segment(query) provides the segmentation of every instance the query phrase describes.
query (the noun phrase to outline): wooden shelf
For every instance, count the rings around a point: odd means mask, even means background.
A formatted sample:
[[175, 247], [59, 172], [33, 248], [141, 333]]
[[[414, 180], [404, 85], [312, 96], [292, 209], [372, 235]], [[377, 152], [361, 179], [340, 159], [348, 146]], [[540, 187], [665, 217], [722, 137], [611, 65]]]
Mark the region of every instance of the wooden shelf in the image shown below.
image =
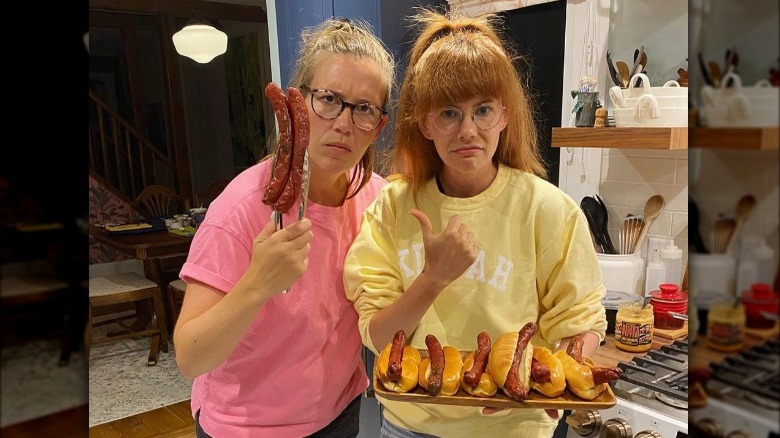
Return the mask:
[[661, 149], [672, 150], [688, 148], [688, 127], [662, 128], [627, 128], [605, 127], [603, 128], [552, 128], [552, 147], [587, 147], [633, 149]]
[[690, 132], [690, 146], [700, 148], [754, 150], [778, 150], [778, 127], [769, 127], [767, 128], [692, 128]]

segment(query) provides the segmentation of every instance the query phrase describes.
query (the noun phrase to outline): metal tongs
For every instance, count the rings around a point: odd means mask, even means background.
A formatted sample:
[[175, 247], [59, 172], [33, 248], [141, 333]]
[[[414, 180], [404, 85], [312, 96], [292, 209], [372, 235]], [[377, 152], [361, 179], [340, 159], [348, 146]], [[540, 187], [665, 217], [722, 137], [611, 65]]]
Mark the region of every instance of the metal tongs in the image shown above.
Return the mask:
[[[298, 220], [301, 220], [304, 216], [307, 204], [310, 180], [310, 169], [308, 149], [307, 149], [304, 156], [302, 175], [302, 181], [299, 207], [298, 214]], [[283, 226], [282, 213], [275, 209], [273, 209], [271, 217], [275, 224], [276, 231], [282, 230]], [[274, 159], [276, 162], [276, 157]]]
[[305, 152], [303, 163], [302, 178], [301, 196], [298, 214], [298, 220], [301, 220], [304, 216], [307, 205], [308, 196], [310, 180], [310, 169], [308, 149]]

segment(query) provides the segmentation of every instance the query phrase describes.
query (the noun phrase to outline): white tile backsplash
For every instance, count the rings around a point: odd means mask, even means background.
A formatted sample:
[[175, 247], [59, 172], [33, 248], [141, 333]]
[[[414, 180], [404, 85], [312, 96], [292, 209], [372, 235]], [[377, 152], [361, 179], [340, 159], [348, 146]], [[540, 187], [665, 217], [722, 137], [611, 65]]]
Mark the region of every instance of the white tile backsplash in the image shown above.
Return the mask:
[[[608, 207], [610, 218], [610, 233], [615, 243], [623, 220], [629, 214], [638, 215], [643, 214], [644, 205], [651, 196], [658, 194], [665, 198], [665, 207], [648, 230], [648, 237], [657, 237], [671, 239], [684, 251], [683, 265], [687, 264], [688, 230], [687, 226], [688, 186], [688, 150], [603, 149], [600, 190], [600, 195]], [[641, 251], [646, 260], [647, 238]]]
[[747, 194], [752, 194], [757, 200], [756, 206], [740, 231], [739, 236], [749, 236], [762, 238], [775, 252], [775, 261], [780, 250], [780, 235], [778, 231], [779, 202], [780, 192], [778, 188], [778, 160], [780, 156], [777, 151], [749, 151], [704, 149], [696, 152], [696, 164], [698, 168], [696, 178], [690, 177], [690, 192], [701, 212], [700, 229], [706, 245], [711, 246], [712, 226], [720, 213], [733, 218], [736, 213], [736, 206], [740, 198]]

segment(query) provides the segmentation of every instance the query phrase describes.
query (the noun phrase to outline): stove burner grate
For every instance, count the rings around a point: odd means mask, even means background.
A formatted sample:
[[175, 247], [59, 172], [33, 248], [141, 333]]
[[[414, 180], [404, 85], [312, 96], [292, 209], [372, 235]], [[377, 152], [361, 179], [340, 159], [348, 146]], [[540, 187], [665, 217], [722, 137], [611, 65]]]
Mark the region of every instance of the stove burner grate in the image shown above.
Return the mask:
[[674, 407], [688, 410], [688, 404], [687, 400], [676, 398], [670, 397], [655, 390], [654, 394], [657, 399], [664, 403]]
[[617, 365], [623, 373], [620, 380], [653, 391], [650, 396], [654, 396], [663, 402], [672, 406], [687, 409], [688, 388], [687, 357], [688, 345], [686, 341], [676, 341], [672, 344], [663, 347], [659, 350], [649, 352], [645, 355], [635, 357], [629, 362], [622, 362]]
[[773, 340], [726, 358], [721, 362], [709, 364], [713, 372], [712, 378], [725, 385], [745, 392], [745, 398], [752, 398], [758, 404], [769, 407], [777, 407], [780, 402], [780, 374], [778, 365], [780, 364], [780, 342]]

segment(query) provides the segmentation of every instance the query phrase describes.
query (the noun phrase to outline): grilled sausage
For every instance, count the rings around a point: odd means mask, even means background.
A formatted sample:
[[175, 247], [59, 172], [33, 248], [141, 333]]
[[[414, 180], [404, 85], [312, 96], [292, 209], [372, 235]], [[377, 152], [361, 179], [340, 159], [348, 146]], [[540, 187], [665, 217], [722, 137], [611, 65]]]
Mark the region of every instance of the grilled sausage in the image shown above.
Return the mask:
[[621, 376], [622, 372], [620, 368], [613, 368], [591, 367], [594, 384], [597, 385], [604, 383], [608, 383], [614, 380], [618, 380]]
[[550, 381], [551, 376], [551, 372], [549, 368], [544, 364], [539, 362], [536, 358], [532, 359], [531, 372], [531, 377], [535, 382], [542, 383]]
[[405, 345], [405, 332], [402, 330], [398, 330], [395, 334], [392, 343], [389, 359], [387, 374], [388, 379], [395, 382], [402, 376], [402, 367], [401, 363], [403, 358], [403, 352]]
[[279, 135], [277, 151], [274, 157], [273, 167], [271, 171], [271, 176], [263, 196], [263, 203], [267, 205], [274, 205], [281, 196], [289, 178], [292, 161], [291, 152], [292, 154], [292, 132], [291, 117], [287, 103], [287, 98], [283, 90], [275, 82], [269, 82], [265, 88], [265, 93], [272, 105], [279, 127]]
[[465, 372], [463, 378], [464, 382], [472, 388], [476, 388], [479, 384], [482, 375], [486, 369], [491, 346], [489, 334], [483, 331], [478, 336], [478, 347], [474, 359], [474, 363], [470, 371]]
[[504, 387], [505, 392], [512, 398], [519, 401], [525, 400], [528, 396], [528, 388], [525, 388], [519, 378], [519, 373], [520, 363], [524, 352], [531, 338], [535, 333], [537, 329], [537, 323], [529, 322], [520, 330], [514, 357]]
[[287, 102], [289, 113], [292, 119], [292, 159], [288, 181], [283, 190], [281, 195], [274, 205], [276, 210], [284, 213], [288, 211], [302, 192], [303, 171], [304, 159], [309, 140], [310, 130], [308, 112], [306, 105], [305, 99], [298, 89], [291, 87], [287, 89]]
[[444, 366], [444, 353], [443, 348], [436, 337], [432, 334], [428, 334], [425, 339], [425, 342], [429, 352], [431, 374], [428, 380], [428, 393], [432, 396], [438, 395], [441, 389], [442, 385]]

